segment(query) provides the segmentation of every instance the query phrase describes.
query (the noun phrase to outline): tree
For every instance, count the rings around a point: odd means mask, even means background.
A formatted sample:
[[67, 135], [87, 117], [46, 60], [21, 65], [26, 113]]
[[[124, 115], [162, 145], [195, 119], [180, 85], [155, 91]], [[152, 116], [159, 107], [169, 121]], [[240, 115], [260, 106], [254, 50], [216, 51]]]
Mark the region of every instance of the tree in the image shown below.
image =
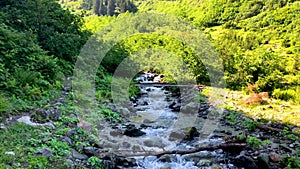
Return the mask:
[[115, 0], [108, 0], [107, 11], [107, 15], [112, 16], [115, 14]]
[[4, 19], [6, 24], [10, 26], [19, 31], [28, 31], [33, 33], [36, 37], [38, 44], [45, 50], [49, 51], [49, 55], [54, 55], [66, 61], [73, 63], [75, 62], [76, 56], [80, 51], [81, 46], [85, 43], [90, 34], [86, 31], [82, 31], [81, 29], [83, 22], [80, 16], [74, 15], [67, 10], [62, 9], [60, 5], [54, 0], [25, 0], [21, 1], [15, 0], [8, 0], [0, 4], [1, 9], [0, 10], [6, 14]]
[[100, 8], [100, 0], [95, 0], [94, 5], [93, 11], [94, 10], [93, 12], [98, 15], [101, 15]]

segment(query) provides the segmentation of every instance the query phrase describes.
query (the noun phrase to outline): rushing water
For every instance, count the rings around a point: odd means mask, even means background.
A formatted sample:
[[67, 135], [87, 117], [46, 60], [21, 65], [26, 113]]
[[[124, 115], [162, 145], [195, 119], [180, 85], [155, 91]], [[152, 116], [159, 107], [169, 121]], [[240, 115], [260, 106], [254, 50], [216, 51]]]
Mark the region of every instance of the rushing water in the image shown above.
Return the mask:
[[[179, 112], [173, 112], [168, 106], [177, 98], [172, 98], [170, 93], [162, 87], [141, 87], [141, 91], [146, 94], [139, 98], [140, 104], [137, 105], [137, 109], [140, 109], [136, 112], [138, 116], [131, 119], [131, 121], [138, 123], [143, 123], [147, 118], [147, 121], [153, 121], [152, 127], [149, 127], [142, 130], [147, 134], [141, 137], [155, 139], [159, 138], [164, 145], [163, 150], [186, 150], [194, 147], [193, 145], [201, 144], [203, 145], [211, 143], [219, 143], [223, 141], [222, 139], [211, 139], [199, 140], [191, 144], [187, 144], [182, 142], [182, 140], [174, 140], [170, 141], [170, 135], [173, 131], [179, 129], [174, 127], [174, 123], [178, 122], [178, 118], [182, 118], [184, 116], [179, 116]], [[134, 167], [137, 169], [141, 169], [143, 168], [150, 169], [168, 168], [175, 169], [195, 169], [200, 168], [192, 160], [186, 160], [188, 155], [182, 156], [176, 155], [172, 155], [172, 159], [167, 162], [163, 162], [154, 156], [147, 157], [143, 158], [137, 158], [138, 167]], [[136, 79], [143, 83], [159, 82], [159, 76], [156, 76], [153, 81], [151, 77], [155, 75], [147, 73]], [[203, 159], [212, 157], [217, 158], [223, 155], [215, 152], [211, 152], [203, 151]], [[189, 127], [193, 121], [189, 120], [197, 118], [195, 115], [190, 115], [194, 117], [188, 117], [189, 115], [185, 113], [184, 117], [187, 117], [187, 121], [183, 120], [184, 124], [180, 127]], [[203, 168], [210, 168], [210, 166], [205, 167], [200, 167]], [[143, 103], [146, 103], [146, 109]], [[192, 124], [193, 126], [197, 126], [197, 124]]]
[[[221, 139], [200, 139], [189, 142], [184, 142], [182, 137], [175, 139], [171, 137], [172, 133], [183, 134], [185, 130], [191, 127], [195, 127], [200, 131], [203, 121], [199, 120], [196, 114], [180, 114], [180, 112], [175, 112], [171, 109], [169, 107], [172, 102], [178, 101], [178, 98], [172, 96], [172, 94], [163, 87], [140, 87], [142, 95], [137, 99], [133, 106], [137, 110], [134, 116], [130, 116], [128, 120], [137, 126], [143, 126], [141, 130], [147, 134], [134, 138], [122, 135], [111, 134], [115, 129], [104, 129], [99, 136], [110, 141], [110, 142], [102, 144], [110, 148], [111, 146], [113, 150], [134, 154], [137, 152], [146, 152], [150, 151], [161, 152], [167, 150], [185, 150], [194, 148], [197, 146], [202, 146], [212, 144], [218, 144], [224, 141]], [[207, 168], [211, 168], [215, 159], [219, 159], [224, 157], [224, 154], [222, 150], [216, 151], [205, 151], [199, 152], [193, 155], [169, 155], [168, 160], [161, 160], [154, 156], [142, 157], [136, 156], [137, 166], [131, 169], [158, 169], [162, 168], [171, 169], [186, 169]], [[146, 73], [135, 79], [143, 83], [159, 82], [159, 75], [154, 78], [154, 75], [150, 73]], [[230, 164], [225, 164], [217, 163], [224, 168], [236, 169]], [[125, 147], [119, 146], [121, 145], [128, 145]]]

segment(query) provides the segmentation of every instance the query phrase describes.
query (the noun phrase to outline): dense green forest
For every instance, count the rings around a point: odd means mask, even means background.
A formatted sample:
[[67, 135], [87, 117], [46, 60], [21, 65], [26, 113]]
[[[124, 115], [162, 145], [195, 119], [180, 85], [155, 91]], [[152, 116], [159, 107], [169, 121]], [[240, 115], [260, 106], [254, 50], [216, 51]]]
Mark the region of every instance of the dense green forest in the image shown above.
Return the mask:
[[[173, 15], [188, 22], [203, 32], [205, 36], [215, 48], [223, 62], [226, 87], [229, 91], [241, 91], [246, 94], [268, 92], [269, 97], [279, 102], [283, 102], [295, 106], [295, 119], [286, 119], [282, 121], [299, 126], [300, 79], [300, 1], [293, 0], [167, 0], [33, 0], [0, 0], [0, 119], [1, 125], [9, 116], [20, 115], [31, 112], [38, 122], [49, 122], [49, 118], [43, 119], [35, 112], [39, 108], [50, 109], [54, 105], [50, 102], [59, 98], [64, 87], [66, 77], [72, 77], [73, 69], [81, 50], [91, 36], [101, 30], [110, 32], [112, 36], [118, 36], [119, 31], [111, 31], [110, 24], [123, 17], [132, 16], [143, 13], [159, 13]], [[58, 137], [70, 131], [71, 126], [76, 124], [81, 120], [67, 115], [78, 112], [77, 107], [73, 105], [74, 97], [70, 91], [65, 103], [56, 105], [63, 114], [54, 125], [61, 127], [50, 132], [48, 128], [36, 130], [32, 127], [19, 124], [13, 126], [11, 130], [1, 130], [0, 135], [4, 137], [0, 151], [0, 168], [7, 168], [9, 162], [10, 167], [33, 168], [65, 168], [66, 164], [62, 157], [70, 153], [70, 147], [64, 142], [58, 141]], [[198, 84], [210, 85], [208, 72], [201, 60], [197, 60], [196, 53], [188, 46], [174, 38], [155, 34], [137, 34], [121, 41], [114, 45], [106, 55], [98, 70], [96, 80], [96, 97], [99, 105], [95, 106], [97, 111], [102, 112], [97, 117], [106, 118], [114, 122], [120, 122], [121, 116], [106, 107], [107, 102], [111, 101], [111, 88], [110, 84], [115, 70], [124, 59], [129, 56], [134, 59], [138, 56], [130, 55], [144, 48], [164, 49], [177, 56], [185, 62], [191, 69]], [[76, 130], [76, 148], [80, 145], [94, 145], [87, 133], [81, 129]], [[54, 159], [34, 156], [36, 146], [40, 149], [47, 147], [53, 151]], [[150, 67], [155, 62], [149, 62], [148, 69], [165, 75], [165, 80], [170, 83], [175, 83], [172, 74], [157, 67]], [[101, 168], [98, 158], [90, 157], [87, 163], [81, 165], [93, 168]], [[20, 158], [3, 156], [8, 148], [15, 149], [15, 153], [21, 153]], [[46, 145], [40, 140], [45, 137], [38, 132], [54, 135]], [[132, 83], [129, 89], [130, 96], [134, 96], [140, 92]], [[166, 70], [172, 70], [172, 64], [166, 64], [160, 61]], [[31, 134], [31, 139], [22, 139], [24, 132]], [[147, 21], [141, 21], [140, 27], [147, 26]], [[126, 22], [115, 30], [122, 30]], [[11, 135], [19, 138], [13, 141]], [[300, 165], [297, 161], [292, 165]], [[150, 60], [156, 56], [149, 56]]]
[[299, 1], [261, 1], [257, 0], [249, 1], [208, 1], [202, 3], [198, 3], [194, 1], [180, 1], [174, 2], [172, 1], [148, 2], [142, 5], [141, 11], [147, 11], [152, 10], [158, 12], [170, 13], [186, 19], [205, 31], [207, 35], [213, 42], [223, 60], [226, 73], [226, 78], [228, 87], [238, 89], [249, 84], [258, 84], [258, 91], [275, 91], [275, 97], [288, 99], [289, 96], [296, 99], [299, 88], [299, 40], [299, 19], [296, 17], [299, 16]]
[[[175, 15], [188, 21], [204, 31], [205, 35], [211, 40], [223, 61], [224, 65], [227, 87], [231, 89], [244, 89], [252, 85], [256, 86], [255, 92], [268, 92], [276, 98], [286, 100], [292, 100], [299, 103], [299, 66], [299, 53], [300, 47], [299, 40], [299, 18], [298, 20], [300, 1], [261, 1], [257, 0], [249, 1], [208, 1], [199, 2], [184, 0], [182, 1], [148, 1], [143, 3], [139, 3], [139, 12], [148, 12], [150, 11]], [[86, 29], [95, 32], [103, 26], [116, 18], [107, 16], [101, 17], [90, 16], [86, 18]], [[175, 46], [175, 48], [183, 48], [180, 46]], [[203, 83], [200, 79], [197, 81]]]
[[76, 13], [84, 12], [87, 16], [88, 15], [94, 14], [100, 16], [109, 16], [118, 15], [125, 12], [135, 12], [137, 11], [137, 7], [135, 5], [132, 0], [73, 0], [61, 0], [60, 2], [64, 8], [70, 9], [72, 11]]
[[[0, 84], [1, 88], [1, 111], [5, 111], [5, 108], [12, 110], [18, 110], [17, 105], [26, 109], [27, 104], [23, 104], [23, 100], [40, 100], [42, 96], [50, 95], [52, 89], [60, 87], [59, 83], [64, 75], [72, 73], [72, 64], [74, 64], [81, 48], [90, 35], [90, 32], [81, 30], [83, 24], [83, 20], [80, 16], [72, 15], [68, 10], [63, 10], [59, 4], [55, 1], [49, 0], [36, 1], [32, 0], [26, 1], [1, 1], [0, 5], [1, 7], [0, 13], [1, 27], [1, 80]], [[6, 103], [7, 97], [10, 103]], [[12, 107], [9, 105], [15, 105]]]

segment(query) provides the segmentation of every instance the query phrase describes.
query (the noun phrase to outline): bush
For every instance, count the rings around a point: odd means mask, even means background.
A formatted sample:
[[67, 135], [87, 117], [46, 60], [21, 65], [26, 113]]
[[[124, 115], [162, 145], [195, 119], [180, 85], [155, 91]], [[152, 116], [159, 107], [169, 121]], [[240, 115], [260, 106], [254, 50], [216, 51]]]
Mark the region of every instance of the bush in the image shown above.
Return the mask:
[[300, 90], [299, 87], [294, 87], [296, 88], [284, 89], [276, 89], [274, 90], [272, 95], [277, 99], [285, 100], [286, 101], [290, 101], [290, 100], [300, 103], [300, 98], [299, 94]]
[[100, 159], [98, 157], [92, 156], [94, 157], [90, 157], [88, 160], [87, 164], [89, 165], [94, 169], [102, 169], [103, 167], [103, 166]]
[[261, 148], [259, 147], [263, 146], [263, 142], [259, 139], [255, 137], [249, 136], [247, 138], [247, 143], [251, 145], [254, 149]]
[[3, 112], [7, 112], [9, 107], [9, 103], [5, 97], [0, 94], [0, 111], [1, 115], [0, 113], [1, 116]]
[[280, 165], [281, 164], [285, 166], [289, 169], [299, 169], [300, 167], [300, 163], [296, 157], [285, 156], [284, 155], [280, 161]]

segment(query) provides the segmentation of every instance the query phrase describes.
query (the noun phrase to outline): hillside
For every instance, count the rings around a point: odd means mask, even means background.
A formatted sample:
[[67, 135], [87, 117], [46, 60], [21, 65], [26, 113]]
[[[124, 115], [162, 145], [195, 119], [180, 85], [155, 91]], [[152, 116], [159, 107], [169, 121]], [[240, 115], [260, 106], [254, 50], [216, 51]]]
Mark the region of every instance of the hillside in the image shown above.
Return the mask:
[[[21, 0], [0, 0], [0, 169], [21, 168], [84, 168], [100, 169], [109, 168], [125, 168], [138, 169], [167, 168], [174, 169], [196, 168], [300, 169], [300, 162], [300, 0]], [[220, 80], [215, 83], [214, 78]]]
[[251, 1], [212, 1], [208, 0], [198, 2], [185, 0], [183, 1], [148, 1], [143, 3], [139, 8], [140, 12], [147, 11], [151, 11], [167, 13], [182, 17], [202, 29], [210, 40], [211, 39], [223, 60], [226, 73], [226, 78], [228, 87], [234, 89], [240, 89], [249, 85], [257, 84], [257, 91], [266, 91], [273, 92], [274, 97], [287, 100], [291, 99], [299, 103], [299, 67], [300, 44], [298, 40], [300, 35], [299, 33], [300, 25], [299, 27], [300, 1], [282, 1], [278, 2], [270, 0], [266, 1], [253, 0]]

